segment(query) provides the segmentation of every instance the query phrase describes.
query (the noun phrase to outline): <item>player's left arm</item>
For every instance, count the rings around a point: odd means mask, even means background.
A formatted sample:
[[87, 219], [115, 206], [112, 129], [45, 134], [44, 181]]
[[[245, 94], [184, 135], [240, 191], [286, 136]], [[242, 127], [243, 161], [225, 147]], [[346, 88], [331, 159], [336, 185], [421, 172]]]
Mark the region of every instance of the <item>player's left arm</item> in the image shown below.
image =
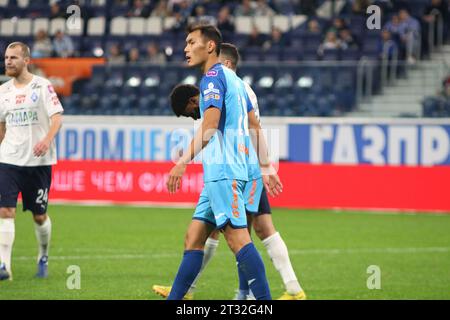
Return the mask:
[[1, 144], [5, 136], [6, 132], [6, 123], [4, 122], [0, 122], [0, 144]]
[[189, 148], [186, 153], [185, 151], [176, 164], [169, 173], [169, 178], [167, 183], [167, 187], [170, 193], [175, 193], [180, 186], [181, 182], [181, 178], [185, 171], [187, 164], [191, 162], [201, 151], [208, 143], [218, 128], [221, 114], [221, 109], [214, 107], [207, 108], [204, 113], [204, 117], [200, 129], [196, 133], [190, 144]]
[[283, 186], [277, 173], [275, 169], [270, 162], [267, 144], [262, 129], [259, 119], [258, 119], [253, 108], [248, 114], [249, 128], [251, 140], [258, 158], [260, 166], [264, 184], [267, 191], [271, 196], [276, 196], [282, 192]]
[[38, 157], [43, 156], [45, 155], [50, 147], [50, 146], [61, 127], [62, 125], [62, 113], [59, 112], [54, 114], [50, 117], [51, 123], [51, 125], [49, 131], [45, 137], [39, 142], [35, 145], [33, 151], [34, 155]]

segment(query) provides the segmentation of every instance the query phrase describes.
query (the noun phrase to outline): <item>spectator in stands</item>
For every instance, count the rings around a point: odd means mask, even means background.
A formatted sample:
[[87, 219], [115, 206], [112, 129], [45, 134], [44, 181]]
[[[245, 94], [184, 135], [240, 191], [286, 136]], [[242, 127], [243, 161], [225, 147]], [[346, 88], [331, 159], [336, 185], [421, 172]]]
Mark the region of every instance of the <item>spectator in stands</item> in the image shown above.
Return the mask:
[[327, 50], [334, 50], [341, 49], [342, 47], [342, 43], [340, 39], [337, 36], [336, 32], [332, 31], [328, 31], [326, 34], [325, 38], [321, 45], [320, 45], [318, 49], [318, 53], [319, 55], [323, 55], [324, 51]]
[[373, 3], [375, 5], [381, 8], [381, 12], [386, 16], [389, 16], [395, 12], [394, 7], [394, 1], [396, 0], [374, 0]]
[[176, 11], [175, 13], [174, 11], [175, 22], [174, 24], [168, 31], [175, 33], [183, 33], [187, 27], [187, 18], [186, 18], [182, 15], [180, 11]]
[[127, 14], [128, 17], [149, 17], [150, 15], [151, 10], [148, 4], [144, 3], [144, 1], [140, 0], [134, 0], [133, 3], [132, 7], [130, 9]]
[[352, 5], [352, 11], [354, 14], [361, 15], [366, 15], [367, 9], [371, 4], [370, 0], [353, 0]]
[[124, 54], [122, 54], [120, 48], [118, 44], [113, 44], [109, 49], [109, 51], [107, 55], [107, 59], [108, 63], [113, 64], [118, 64], [125, 63], [126, 59]]
[[36, 58], [51, 57], [53, 53], [53, 47], [51, 42], [45, 30], [41, 29], [36, 33], [34, 42], [32, 47], [31, 54], [33, 58]]
[[450, 75], [446, 77], [446, 78], [443, 82], [442, 89], [439, 93], [439, 95], [445, 99], [450, 99]]
[[315, 34], [319, 35], [322, 34], [322, 30], [320, 25], [319, 22], [315, 19], [311, 19], [308, 23], [307, 32], [310, 34]]
[[271, 16], [275, 15], [275, 11], [270, 7], [267, 0], [257, 0], [256, 2], [254, 14], [256, 16]]
[[169, 10], [167, 0], [159, 0], [156, 6], [151, 13], [151, 16], [155, 16], [159, 17], [164, 18], [168, 17], [172, 15], [171, 11]]
[[381, 35], [381, 39], [379, 47], [379, 58], [381, 59], [385, 58], [389, 60], [389, 61], [393, 58], [395, 53], [399, 54], [398, 53], [398, 48], [399, 50], [397, 43], [392, 38], [392, 36], [388, 29], [383, 29]]
[[71, 39], [67, 34], [66, 36], [62, 30], [58, 30], [55, 34], [53, 42], [53, 46], [55, 54], [57, 57], [61, 57], [65, 58], [68, 57], [72, 57], [74, 54], [74, 47], [73, 43]]
[[165, 54], [160, 51], [158, 46], [156, 43], [152, 42], [147, 46], [145, 61], [151, 63], [159, 64], [160, 65], [165, 64], [167, 60]]
[[193, 1], [189, 0], [169, 0], [168, 8], [173, 12], [179, 12], [184, 19], [188, 19], [188, 17], [192, 15], [193, 9]]
[[345, 50], [348, 49], [358, 49], [360, 48], [360, 44], [351, 33], [350, 29], [346, 28], [339, 30], [338, 32], [339, 38], [341, 41], [341, 49]]
[[400, 28], [401, 28], [400, 24], [400, 20], [397, 14], [393, 14], [395, 15], [392, 15], [391, 20], [386, 23], [383, 28], [383, 30], [387, 30], [390, 34], [391, 38], [396, 42], [399, 48], [400, 52], [400, 57], [403, 61], [405, 55], [404, 50], [403, 42], [401, 41]]
[[264, 35], [260, 33], [259, 29], [254, 25], [252, 28], [252, 31], [249, 36], [247, 40], [247, 46], [250, 47], [261, 47], [264, 45], [265, 39]]
[[215, 17], [212, 16], [207, 14], [206, 11], [205, 7], [202, 5], [196, 5], [194, 9], [194, 13], [193, 17], [196, 21], [197, 22], [203, 22], [215, 25], [216, 24], [216, 20]]
[[407, 9], [401, 9], [398, 14], [400, 22], [399, 30], [400, 36], [401, 41], [405, 44], [406, 50], [406, 59], [409, 64], [414, 64], [417, 58], [421, 58], [417, 56], [417, 51], [421, 44], [420, 41], [420, 36], [421, 32], [420, 25], [417, 19], [416, 19], [410, 15]]
[[388, 30], [394, 38], [397, 37], [399, 41], [400, 39], [400, 31], [401, 27], [400, 24], [400, 20], [398, 14], [395, 14], [391, 16], [391, 20], [386, 23], [383, 28], [384, 29]]
[[131, 64], [140, 62], [140, 56], [139, 49], [137, 48], [131, 48], [128, 53], [128, 63], [130, 63]]
[[450, 75], [443, 81], [441, 90], [437, 92], [437, 95], [431, 96], [426, 97], [423, 102], [423, 111], [425, 117], [450, 117]]
[[254, 1], [246, 0], [242, 0], [241, 4], [238, 5], [235, 10], [234, 15], [237, 16], [254, 16], [256, 11], [256, 3], [252, 2]]
[[294, 4], [294, 9], [296, 14], [300, 14], [310, 16], [315, 16], [318, 4], [317, 6], [317, 0], [293, 0]]
[[66, 16], [66, 15], [65, 11], [62, 10], [58, 2], [56, 1], [54, 1], [50, 3], [50, 14], [49, 18], [51, 19], [60, 18], [65, 18]]
[[217, 26], [219, 30], [223, 33], [233, 33], [235, 30], [235, 26], [228, 6], [222, 6], [218, 13], [217, 20]]
[[270, 38], [264, 43], [264, 49], [277, 48], [284, 48], [284, 47], [289, 45], [289, 40], [285, 34], [278, 28], [274, 26], [273, 25], [271, 32]]
[[344, 20], [345, 19], [340, 18], [336, 18], [333, 20], [332, 27], [329, 29], [332, 31], [334, 31], [339, 34], [340, 31], [348, 28], [347, 27], [347, 26]]
[[434, 27], [434, 36], [433, 43], [437, 43], [438, 39], [439, 27], [437, 22], [438, 20], [437, 16], [441, 15], [443, 24], [442, 27], [444, 42], [446, 38], [447, 39], [450, 27], [449, 12], [449, 4], [447, 0], [432, 0], [430, 5], [426, 7], [422, 20], [423, 36], [422, 47], [427, 55], [430, 51], [429, 44], [429, 39], [428, 39], [431, 23], [433, 23]]

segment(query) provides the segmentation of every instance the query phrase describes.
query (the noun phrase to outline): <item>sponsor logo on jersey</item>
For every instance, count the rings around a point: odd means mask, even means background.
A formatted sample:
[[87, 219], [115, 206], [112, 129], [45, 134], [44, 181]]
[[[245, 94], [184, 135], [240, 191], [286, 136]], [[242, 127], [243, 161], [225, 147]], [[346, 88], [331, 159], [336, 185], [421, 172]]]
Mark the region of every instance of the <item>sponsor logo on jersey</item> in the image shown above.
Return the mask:
[[218, 75], [218, 72], [215, 70], [211, 70], [207, 72], [206, 75], [208, 77], [214, 77]]
[[215, 93], [220, 94], [220, 90], [215, 88], [213, 83], [211, 81], [208, 85], [208, 88], [205, 90], [203, 92], [204, 95], [208, 95], [210, 93]]
[[54, 95], [53, 97], [52, 95], [52, 102], [54, 106], [56, 106], [60, 104], [60, 102], [57, 96], [58, 95]]
[[33, 111], [29, 110], [30, 111], [22, 110], [17, 110], [7, 115], [6, 120], [7, 125], [10, 126], [25, 126], [38, 123], [39, 122], [38, 115], [37, 111]]
[[40, 89], [41, 87], [42, 86], [37, 83], [33, 83], [31, 86], [31, 89]]
[[205, 102], [211, 100], [209, 99], [220, 100], [220, 95], [211, 93], [211, 94], [206, 95], [204, 98], [204, 100]]
[[24, 103], [26, 98], [26, 94], [19, 94], [21, 95], [16, 95], [16, 105]]
[[36, 92], [33, 92], [31, 96], [31, 100], [34, 102], [36, 102], [38, 99], [38, 94], [37, 96]]
[[47, 86], [49, 93], [54, 94], [55, 94], [55, 92], [53, 87], [51, 84]]

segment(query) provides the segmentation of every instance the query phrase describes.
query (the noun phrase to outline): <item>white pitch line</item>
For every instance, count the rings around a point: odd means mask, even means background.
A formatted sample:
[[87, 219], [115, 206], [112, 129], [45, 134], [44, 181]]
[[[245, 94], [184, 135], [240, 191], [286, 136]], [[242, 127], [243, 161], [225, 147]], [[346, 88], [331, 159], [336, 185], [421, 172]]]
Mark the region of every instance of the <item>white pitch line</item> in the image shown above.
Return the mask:
[[[344, 249], [313, 249], [291, 250], [290, 249], [289, 254], [294, 255], [325, 254], [323, 255], [342, 254], [380, 253], [391, 254], [420, 253], [450, 253], [450, 247], [427, 247], [417, 248], [411, 247], [413, 248], [366, 248]], [[182, 253], [170, 253], [162, 254], [151, 253], [147, 254], [127, 254], [105, 255], [83, 255], [65, 256], [51, 255], [49, 260], [131, 260], [154, 259], [177, 258], [181, 257]], [[35, 260], [37, 257], [27, 256], [16, 256], [14, 260]]]
[[446, 253], [450, 252], [450, 247], [419, 247], [403, 248], [399, 247], [397, 248], [353, 248], [347, 249], [311, 249], [289, 250], [289, 254], [297, 255], [306, 254], [349, 254], [372, 253], [400, 254], [409, 253]]

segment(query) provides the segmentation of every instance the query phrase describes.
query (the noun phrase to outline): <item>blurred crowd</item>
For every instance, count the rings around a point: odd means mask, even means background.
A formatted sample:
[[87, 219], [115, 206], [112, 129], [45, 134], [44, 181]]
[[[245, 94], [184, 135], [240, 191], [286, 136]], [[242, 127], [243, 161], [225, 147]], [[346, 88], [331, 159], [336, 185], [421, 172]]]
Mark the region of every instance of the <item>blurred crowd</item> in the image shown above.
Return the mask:
[[[326, 0], [238, 0], [231, 1], [217, 0], [103, 0], [47, 1], [37, 0], [32, 2], [36, 5], [40, 1], [50, 6], [50, 19], [70, 16], [65, 12], [68, 5], [75, 4], [80, 6], [82, 17], [86, 19], [101, 14], [111, 17], [119, 15], [130, 17], [175, 17], [175, 22], [166, 32], [178, 34], [184, 31], [189, 21], [195, 20], [208, 21], [217, 25], [224, 35], [225, 40], [236, 33], [235, 16], [246, 16], [305, 15], [309, 18], [300, 28], [304, 34], [319, 35], [322, 41], [316, 49], [318, 57], [331, 50], [360, 50], [365, 39], [352, 25], [354, 16], [367, 17], [367, 8], [374, 3], [382, 9], [383, 26], [378, 39], [378, 58], [386, 57], [390, 59], [394, 58], [414, 64], [416, 60], [426, 56], [430, 53], [429, 36], [438, 37], [438, 24], [434, 24], [434, 32], [430, 33], [430, 23], [436, 21], [438, 15], [442, 18], [443, 24], [444, 39], [448, 39], [449, 23], [449, 0], [422, 0], [425, 5], [421, 12], [411, 12], [412, 1], [416, 3], [421, 0], [410, 1], [402, 0], [347, 0], [344, 9], [333, 17], [327, 18], [317, 16], [317, 10]], [[60, 29], [51, 39], [45, 30], [39, 30], [35, 36], [32, 53], [34, 57], [69, 57], [77, 55], [72, 39]], [[151, 61], [163, 64], [168, 58], [164, 49], [159, 47], [157, 43], [150, 43], [144, 52], [134, 48], [122, 48], [119, 44], [105, 48], [105, 55], [112, 63], [121, 62]], [[293, 34], [296, 30], [285, 32], [274, 26], [269, 34], [263, 34], [254, 26], [245, 43], [246, 46], [268, 50], [272, 48], [284, 48], [293, 45]], [[98, 11], [99, 6], [104, 11]], [[37, 12], [33, 17], [38, 17]], [[12, 4], [16, 0], [10, 0]]]

